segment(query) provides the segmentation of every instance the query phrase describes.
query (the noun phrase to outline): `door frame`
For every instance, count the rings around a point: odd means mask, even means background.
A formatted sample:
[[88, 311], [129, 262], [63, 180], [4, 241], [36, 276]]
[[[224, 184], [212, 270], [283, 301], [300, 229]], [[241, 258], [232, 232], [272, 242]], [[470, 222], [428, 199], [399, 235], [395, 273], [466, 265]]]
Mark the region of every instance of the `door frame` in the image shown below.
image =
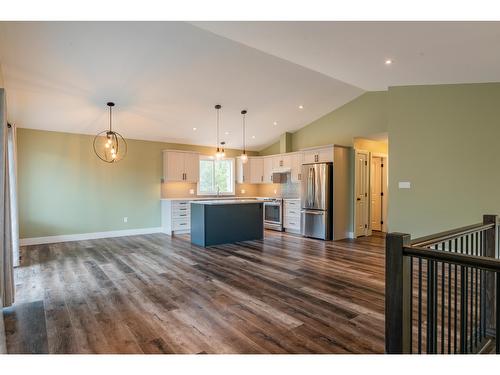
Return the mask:
[[372, 235], [371, 222], [371, 200], [369, 196], [366, 197], [367, 202], [365, 212], [366, 210], [366, 220], [367, 226], [365, 229], [363, 234], [357, 235], [357, 212], [356, 205], [357, 199], [356, 194], [359, 181], [358, 182], [356, 178], [357, 164], [357, 154], [365, 154], [367, 157], [367, 176], [366, 180], [367, 188], [367, 192], [371, 193], [370, 177], [371, 177], [370, 171], [371, 167], [371, 152], [361, 149], [354, 149], [354, 168], [353, 205], [353, 239], [362, 236], [368, 236]]
[[[382, 232], [388, 233], [387, 217], [388, 209], [388, 203], [389, 199], [388, 194], [388, 183], [389, 165], [389, 161], [388, 154], [375, 152], [370, 155], [370, 167], [371, 165], [371, 158], [376, 157], [381, 157], [383, 165], [382, 188], [383, 195], [382, 204], [382, 222], [383, 220], [382, 228]], [[370, 209], [370, 227], [371, 225], [371, 211]], [[371, 170], [370, 172], [370, 181], [371, 179]], [[371, 186], [370, 191], [371, 193]], [[370, 206], [371, 209], [371, 203]]]

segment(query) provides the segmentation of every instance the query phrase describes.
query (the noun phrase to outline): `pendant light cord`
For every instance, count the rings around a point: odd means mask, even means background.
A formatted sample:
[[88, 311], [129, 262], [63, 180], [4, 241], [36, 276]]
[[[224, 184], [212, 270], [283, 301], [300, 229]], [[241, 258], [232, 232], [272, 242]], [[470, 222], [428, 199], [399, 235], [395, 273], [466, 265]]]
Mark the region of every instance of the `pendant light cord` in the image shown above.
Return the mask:
[[245, 135], [246, 127], [246, 120], [245, 122], [246, 117], [246, 113], [244, 113], [243, 116], [243, 152], [245, 155], [246, 151], [246, 146], [245, 142], [246, 134]]

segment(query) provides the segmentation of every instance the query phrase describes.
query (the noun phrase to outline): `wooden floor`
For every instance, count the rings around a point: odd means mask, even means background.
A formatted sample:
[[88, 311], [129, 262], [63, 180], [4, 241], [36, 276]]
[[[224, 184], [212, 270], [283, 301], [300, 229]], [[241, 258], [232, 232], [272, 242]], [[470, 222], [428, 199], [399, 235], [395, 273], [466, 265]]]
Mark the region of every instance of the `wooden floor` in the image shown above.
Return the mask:
[[4, 310], [8, 349], [9, 353], [382, 353], [384, 348], [384, 238], [380, 235], [354, 240], [324, 242], [268, 231], [264, 241], [253, 241], [204, 249], [191, 245], [186, 237], [171, 237], [157, 234], [22, 247], [22, 264], [16, 271], [16, 305]]

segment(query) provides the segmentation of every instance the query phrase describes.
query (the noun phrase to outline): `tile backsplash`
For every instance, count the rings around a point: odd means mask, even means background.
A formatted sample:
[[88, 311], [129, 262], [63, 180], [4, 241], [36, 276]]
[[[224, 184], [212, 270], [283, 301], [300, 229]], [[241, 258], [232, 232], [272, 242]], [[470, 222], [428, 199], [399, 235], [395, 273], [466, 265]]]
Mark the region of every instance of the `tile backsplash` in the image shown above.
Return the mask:
[[[299, 198], [300, 194], [300, 184], [291, 182], [288, 174], [286, 183], [276, 184], [236, 184], [235, 190], [236, 188], [235, 196], [242, 197], [246, 196], [251, 197], [259, 196], [260, 197], [272, 197], [295, 198]], [[161, 198], [178, 198], [199, 197], [197, 194], [197, 183], [175, 182], [161, 183]]]

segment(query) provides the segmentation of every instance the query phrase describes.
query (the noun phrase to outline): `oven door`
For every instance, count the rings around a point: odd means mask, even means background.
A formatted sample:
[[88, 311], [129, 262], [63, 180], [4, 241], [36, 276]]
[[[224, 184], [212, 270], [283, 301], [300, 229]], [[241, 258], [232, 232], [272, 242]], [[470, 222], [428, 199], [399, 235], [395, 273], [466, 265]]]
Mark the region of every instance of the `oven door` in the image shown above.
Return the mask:
[[265, 223], [282, 225], [282, 223], [281, 204], [277, 203], [264, 202], [264, 221]]

